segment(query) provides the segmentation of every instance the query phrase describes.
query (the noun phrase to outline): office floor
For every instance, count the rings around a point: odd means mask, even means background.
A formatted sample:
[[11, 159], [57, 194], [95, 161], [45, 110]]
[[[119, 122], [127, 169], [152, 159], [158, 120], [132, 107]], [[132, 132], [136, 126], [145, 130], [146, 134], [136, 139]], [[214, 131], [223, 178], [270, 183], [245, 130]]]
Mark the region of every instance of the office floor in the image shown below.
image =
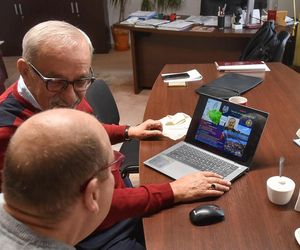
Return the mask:
[[[107, 54], [96, 54], [93, 58], [92, 64], [96, 78], [105, 80], [112, 92], [116, 101], [120, 114], [120, 123], [125, 124], [134, 125], [142, 122], [145, 108], [150, 92], [150, 90], [144, 90], [139, 94], [135, 96], [133, 89], [133, 78], [131, 58], [131, 54], [130, 50], [121, 52], [111, 50], [111, 52]], [[19, 57], [3, 57], [9, 79], [4, 83], [7, 86], [14, 82], [18, 77], [18, 73], [16, 67], [16, 62]], [[130, 175], [134, 185], [138, 185], [139, 175]], [[114, 149], [118, 149], [121, 145], [114, 145]]]

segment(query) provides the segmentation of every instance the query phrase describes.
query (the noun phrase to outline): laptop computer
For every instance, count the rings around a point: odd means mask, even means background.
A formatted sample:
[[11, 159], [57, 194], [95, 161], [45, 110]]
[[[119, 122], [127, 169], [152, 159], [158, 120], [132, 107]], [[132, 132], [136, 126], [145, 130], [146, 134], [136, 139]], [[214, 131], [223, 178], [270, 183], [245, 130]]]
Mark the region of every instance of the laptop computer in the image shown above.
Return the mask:
[[227, 180], [232, 181], [244, 173], [249, 170], [250, 165], [265, 126], [268, 117], [268, 113], [248, 107], [234, 104], [222, 99], [201, 93], [191, 121], [185, 140], [178, 143], [145, 161], [144, 164], [174, 179], [177, 179], [188, 174], [199, 171], [210, 171], [215, 172], [223, 176]]

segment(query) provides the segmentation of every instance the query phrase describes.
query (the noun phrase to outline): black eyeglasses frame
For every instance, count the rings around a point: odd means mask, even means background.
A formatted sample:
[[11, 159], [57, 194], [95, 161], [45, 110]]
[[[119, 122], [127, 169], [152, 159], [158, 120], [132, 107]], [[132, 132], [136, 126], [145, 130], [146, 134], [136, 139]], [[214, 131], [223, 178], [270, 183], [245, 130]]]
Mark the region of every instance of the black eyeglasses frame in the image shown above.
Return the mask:
[[[91, 75], [90, 77], [85, 77], [77, 80], [69, 81], [65, 79], [59, 78], [52, 78], [43, 76], [42, 74], [32, 63], [28, 62], [27, 63], [32, 69], [40, 78], [46, 85], [47, 90], [51, 92], [60, 92], [66, 89], [69, 85], [70, 83], [73, 87], [74, 91], [78, 92], [82, 92], [87, 90], [88, 88], [96, 79], [94, 76], [92, 67], [90, 67], [90, 71]], [[81, 81], [88, 81], [84, 87], [84, 89], [80, 89], [76, 88], [76, 83], [77, 83]], [[54, 82], [58, 82], [60, 83], [56, 85], [61, 87], [57, 88], [59, 89], [52, 90], [54, 89], [49, 88], [49, 84], [50, 84]]]

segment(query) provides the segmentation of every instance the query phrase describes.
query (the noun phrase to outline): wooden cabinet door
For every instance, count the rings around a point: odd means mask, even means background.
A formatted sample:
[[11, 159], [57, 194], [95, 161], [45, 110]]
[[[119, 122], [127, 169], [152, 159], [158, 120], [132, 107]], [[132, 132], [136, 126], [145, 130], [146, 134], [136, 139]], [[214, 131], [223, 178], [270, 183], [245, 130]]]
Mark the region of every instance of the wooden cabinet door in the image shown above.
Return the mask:
[[5, 42], [2, 46], [3, 56], [21, 56], [22, 41], [23, 37], [28, 30], [36, 24], [49, 19], [48, 11], [48, 7], [54, 6], [52, 5], [50, 0], [0, 0], [0, 40], [4, 40]]
[[0, 0], [0, 40], [4, 40], [6, 42], [2, 45], [2, 49], [4, 56], [17, 56], [21, 55], [21, 47], [23, 36], [30, 28], [39, 23], [48, 20], [63, 20], [69, 22], [85, 31], [92, 41], [96, 53], [107, 53], [110, 48], [110, 30], [108, 18], [107, 4], [107, 0]]
[[90, 38], [93, 44], [96, 53], [107, 53], [109, 50], [111, 45], [110, 38], [110, 30], [108, 18], [107, 4], [107, 0], [75, 0], [75, 6], [79, 7], [75, 10], [78, 11], [77, 16], [79, 19], [79, 26]]
[[13, 55], [20, 55], [21, 51], [21, 42], [23, 35], [23, 19], [19, 8], [18, 1], [6, 0], [0, 0], [0, 40], [4, 40], [4, 44], [1, 47], [4, 56]]
[[49, 20], [58, 20], [65, 21], [71, 23], [76, 26], [79, 23], [76, 10], [77, 8], [74, 0], [47, 0], [51, 2], [50, 3], [48, 9]]
[[[7, 77], [7, 72], [5, 66], [2, 56], [2, 54], [1, 47], [0, 48], [0, 96], [5, 90], [5, 88], [4, 83], [8, 76]], [[1, 46], [1, 43], [0, 45]]]

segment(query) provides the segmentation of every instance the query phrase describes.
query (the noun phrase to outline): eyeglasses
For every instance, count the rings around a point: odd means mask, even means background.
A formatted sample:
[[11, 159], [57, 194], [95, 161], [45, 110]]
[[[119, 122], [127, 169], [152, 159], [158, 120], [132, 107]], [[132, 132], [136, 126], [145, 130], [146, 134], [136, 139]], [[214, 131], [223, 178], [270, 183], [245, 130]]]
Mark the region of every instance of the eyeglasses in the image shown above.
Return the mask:
[[117, 151], [114, 150], [113, 152], [114, 154], [114, 160], [110, 163], [103, 167], [95, 171], [90, 178], [87, 179], [80, 187], [80, 192], [83, 192], [86, 188], [89, 182], [100, 172], [105, 170], [110, 167], [111, 167], [112, 170], [119, 170], [119, 169], [125, 158], [125, 156], [121, 153]]
[[90, 72], [91, 76], [82, 78], [77, 80], [71, 81], [66, 80], [61, 78], [51, 78], [43, 76], [30, 62], [27, 62], [28, 64], [32, 69], [41, 79], [46, 85], [47, 90], [51, 92], [60, 92], [66, 89], [70, 83], [73, 87], [74, 91], [79, 92], [81, 92], [86, 91], [89, 86], [94, 82], [96, 78], [94, 77], [92, 68], [90, 66]]

